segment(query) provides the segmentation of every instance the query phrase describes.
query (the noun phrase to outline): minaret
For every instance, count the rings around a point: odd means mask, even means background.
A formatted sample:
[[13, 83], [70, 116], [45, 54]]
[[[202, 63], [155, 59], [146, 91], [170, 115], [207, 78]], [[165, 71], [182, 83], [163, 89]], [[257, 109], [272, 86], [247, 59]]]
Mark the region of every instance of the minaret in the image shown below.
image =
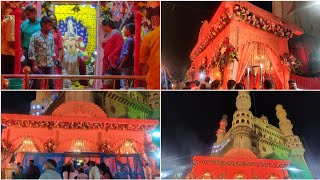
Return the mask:
[[226, 128], [228, 124], [227, 120], [228, 118], [228, 116], [227, 115], [223, 115], [221, 120], [220, 123], [220, 127], [217, 132], [216, 134], [217, 138], [217, 140], [215, 144], [219, 144], [223, 141], [226, 134]]
[[249, 92], [243, 91], [239, 91], [236, 100], [236, 104], [237, 110], [234, 114], [233, 117], [232, 126], [233, 144], [233, 148], [245, 148], [251, 150], [252, 150], [252, 136], [254, 124], [253, 121], [253, 117], [252, 113], [249, 109], [251, 108], [251, 98]]
[[[295, 135], [294, 135], [292, 130], [293, 126], [291, 122], [287, 117], [287, 113], [285, 109], [284, 110], [282, 105], [278, 104], [275, 109], [276, 109], [276, 115], [279, 120], [279, 126], [286, 139], [286, 143], [287, 145], [291, 150], [290, 157], [289, 155], [290, 164], [289, 173], [291, 178], [299, 178], [303, 179], [307, 178], [309, 179], [313, 178], [309, 170], [305, 160], [304, 158], [304, 154], [305, 150], [301, 141], [300, 140], [299, 136]], [[291, 172], [290, 170], [291, 168], [292, 170]]]

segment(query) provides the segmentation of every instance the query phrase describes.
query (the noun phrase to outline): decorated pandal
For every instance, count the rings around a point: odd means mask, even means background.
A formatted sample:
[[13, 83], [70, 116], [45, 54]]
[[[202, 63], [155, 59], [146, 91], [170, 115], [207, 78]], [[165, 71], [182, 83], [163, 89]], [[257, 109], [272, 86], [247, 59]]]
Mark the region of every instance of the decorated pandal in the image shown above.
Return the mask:
[[[37, 17], [41, 17], [55, 14], [57, 22], [57, 27], [60, 32], [62, 37], [63, 53], [61, 62], [55, 62], [55, 74], [58, 75], [103, 75], [103, 65], [104, 51], [102, 44], [107, 40], [106, 33], [103, 31], [101, 23], [104, 18], [108, 18], [116, 23], [116, 29], [120, 30], [124, 39], [127, 39], [124, 35], [123, 28], [128, 22], [134, 23], [136, 31], [139, 36], [135, 36], [134, 61], [134, 73], [131, 75], [141, 76], [140, 67], [140, 47], [143, 37], [152, 30], [151, 20], [149, 14], [152, 9], [159, 6], [159, 1], [147, 2], [108, 1], [102, 2], [95, 1], [83, 3], [72, 2], [46, 1], [36, 1], [14, 2], [9, 1], [7, 2], [1, 2], [3, 7], [5, 3], [9, 3], [9, 7], [13, 10], [12, 13], [16, 19], [23, 19], [22, 14], [24, 8], [30, 5], [34, 6], [37, 10]], [[77, 89], [92, 88], [99, 89], [103, 88], [103, 81], [98, 79], [83, 80], [67, 79], [65, 78], [62, 85], [55, 83], [55, 89]], [[24, 71], [21, 63], [25, 58], [20, 48], [16, 48], [15, 57], [14, 74], [19, 74]], [[15, 21], [15, 35], [16, 39], [15, 43], [15, 47], [21, 47], [21, 33], [20, 26], [23, 21]], [[43, 89], [47, 88], [47, 82], [43, 81], [41, 88]], [[140, 82], [136, 81], [135, 87], [140, 88]], [[15, 81], [9, 78], [9, 83], [13, 85]], [[23, 88], [21, 84], [19, 87]], [[10, 86], [8, 88], [14, 88]]]
[[145, 176], [143, 169], [144, 164], [148, 162], [152, 170], [154, 176], [159, 175], [159, 166], [157, 162], [156, 154], [159, 153], [159, 149], [153, 144], [152, 139], [149, 133], [159, 124], [159, 120], [148, 120], [117, 118], [108, 118], [107, 114], [98, 106], [91, 102], [69, 101], [62, 104], [53, 111], [52, 115], [48, 116], [41, 115], [1, 114], [2, 125], [6, 126], [2, 131], [1, 145], [2, 149], [1, 154], [3, 178], [10, 178], [12, 170], [10, 161], [21, 162], [23, 167], [28, 166], [29, 160], [33, 159], [38, 167], [42, 167], [47, 159], [52, 158], [58, 162], [57, 171], [61, 173], [61, 166], [71, 160], [78, 163], [85, 162], [92, 160], [98, 163], [104, 162], [114, 174], [120, 173], [125, 169], [129, 174], [130, 178], [144, 178]]
[[286, 22], [270, 13], [248, 2], [222, 2], [215, 14], [212, 18], [210, 22], [204, 21], [199, 34], [198, 41], [191, 53], [190, 57], [191, 61], [191, 66], [186, 74], [186, 78], [190, 81], [198, 80], [203, 81], [205, 77], [209, 77], [213, 80], [217, 79], [223, 81], [223, 88], [226, 89], [227, 85], [227, 81], [232, 79], [245, 85], [246, 89], [258, 89], [262, 88], [262, 82], [267, 79], [271, 80], [275, 86], [274, 89], [288, 89], [288, 82], [291, 74], [302, 74], [302, 63], [289, 52], [288, 41], [294, 35], [298, 36], [304, 33], [301, 28], [293, 24]]
[[[283, 106], [279, 104], [275, 107], [277, 117], [279, 121], [279, 128], [269, 123], [268, 118], [263, 115], [259, 118], [254, 116], [250, 110], [251, 106], [251, 98], [249, 92], [239, 91], [235, 104], [237, 109], [233, 115], [232, 122], [229, 121], [227, 115], [223, 116], [219, 124], [219, 128], [216, 133], [216, 141], [212, 146], [210, 156], [193, 156], [193, 166], [186, 178], [189, 179], [290, 179], [312, 179], [312, 176], [304, 157], [305, 150], [299, 136], [294, 134], [292, 130], [293, 126], [291, 122], [287, 117], [287, 113]], [[232, 125], [228, 131], [227, 129], [229, 122]]]

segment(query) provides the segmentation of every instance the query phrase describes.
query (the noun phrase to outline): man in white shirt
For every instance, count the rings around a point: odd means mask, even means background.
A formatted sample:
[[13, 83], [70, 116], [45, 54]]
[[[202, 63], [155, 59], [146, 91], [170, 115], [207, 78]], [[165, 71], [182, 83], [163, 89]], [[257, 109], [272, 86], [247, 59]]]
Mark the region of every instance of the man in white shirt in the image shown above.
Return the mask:
[[60, 175], [56, 170], [57, 163], [56, 162], [56, 161], [52, 159], [48, 159], [44, 166], [44, 168], [43, 168], [45, 171], [40, 177], [39, 179], [62, 179]]
[[90, 163], [91, 169], [89, 173], [89, 179], [100, 179], [101, 177], [101, 173], [100, 175], [99, 169], [96, 165], [95, 161], [91, 161], [91, 165]]

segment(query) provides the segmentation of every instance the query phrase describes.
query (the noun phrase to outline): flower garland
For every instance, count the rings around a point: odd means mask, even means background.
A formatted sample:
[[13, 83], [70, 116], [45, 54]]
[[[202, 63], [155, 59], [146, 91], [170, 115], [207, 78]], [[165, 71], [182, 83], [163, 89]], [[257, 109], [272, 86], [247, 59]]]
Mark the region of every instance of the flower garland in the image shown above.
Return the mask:
[[52, 9], [51, 5], [52, 7], [52, 2], [50, 1], [44, 1], [41, 6], [41, 14], [44, 15], [48, 16], [51, 12], [52, 13], [51, 7]]
[[111, 149], [109, 143], [108, 145], [107, 141], [103, 141], [102, 144], [99, 145], [98, 150], [99, 151], [105, 153], [114, 153]]
[[195, 66], [191, 66], [190, 68], [186, 73], [186, 79], [190, 79], [193, 80], [194, 78], [195, 70]]
[[12, 156], [13, 153], [12, 148], [12, 144], [8, 141], [5, 139], [4, 138], [1, 142], [1, 149], [2, 159], [5, 160]]
[[293, 32], [289, 29], [285, 27], [266, 20], [260, 17], [257, 17], [251, 12], [246, 8], [240, 5], [235, 5], [233, 11], [236, 16], [241, 20], [251, 25], [252, 26], [257, 28], [268, 32], [280, 37], [289, 38], [287, 39], [292, 38], [293, 34]]
[[282, 56], [280, 56], [280, 60], [281, 64], [287, 66], [291, 72], [295, 74], [300, 75], [302, 74], [303, 66], [302, 62], [299, 59], [295, 58], [293, 54], [291, 53], [286, 53]]
[[18, 8], [22, 6], [21, 2], [15, 1], [1, 1], [1, 10], [3, 11], [8, 8], [13, 9], [11, 10]]
[[285, 27], [263, 19], [261, 17], [257, 17], [251, 12], [246, 8], [240, 5], [236, 4], [233, 8], [233, 13], [231, 14], [227, 13], [228, 9], [225, 10], [227, 11], [223, 14], [221, 16], [214, 26], [212, 26], [208, 34], [201, 42], [199, 46], [191, 56], [191, 59], [195, 59], [212, 41], [231, 21], [232, 17], [233, 19], [233, 14], [241, 20], [245, 22], [250, 24], [250, 25], [268, 32], [272, 33], [277, 36], [281, 37], [288, 38], [288, 39], [293, 37], [293, 32], [289, 29]]
[[47, 152], [55, 152], [56, 147], [55, 142], [51, 139], [45, 143], [44, 144], [44, 151]]
[[129, 124], [110, 123], [102, 122], [73, 122], [49, 121], [27, 120], [22, 120], [6, 119], [2, 119], [2, 123], [5, 125], [9, 126], [13, 126], [21, 128], [25, 127], [32, 128], [46, 128], [51, 129], [55, 128], [68, 129], [95, 129], [116, 130], [122, 130], [141, 131], [149, 131], [154, 129], [154, 126], [152, 125]]
[[213, 58], [213, 62], [211, 63], [213, 67], [214, 68], [217, 64], [221, 72], [225, 66], [229, 64], [235, 62], [233, 61], [238, 61], [238, 54], [234, 46], [229, 42], [229, 38], [225, 38], [225, 40], [220, 44], [218, 48], [218, 53], [217, 51], [216, 56], [217, 57]]
[[193, 59], [199, 55], [213, 40], [230, 22], [232, 17], [232, 15], [225, 12], [226, 13], [222, 14], [218, 21], [216, 22], [214, 26], [210, 29], [209, 34], [208, 36], [204, 38], [204, 39], [201, 43], [199, 47], [193, 54], [191, 58], [192, 59]]

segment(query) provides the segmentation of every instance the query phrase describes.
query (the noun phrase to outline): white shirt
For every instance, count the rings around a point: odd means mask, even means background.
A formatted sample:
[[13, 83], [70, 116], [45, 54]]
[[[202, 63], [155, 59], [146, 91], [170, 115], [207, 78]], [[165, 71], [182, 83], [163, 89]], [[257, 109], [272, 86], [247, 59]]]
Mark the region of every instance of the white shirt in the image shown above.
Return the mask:
[[39, 179], [62, 179], [59, 173], [54, 170], [49, 169], [47, 170], [41, 175]]
[[77, 178], [78, 179], [88, 179], [88, 176], [84, 173], [80, 173]]
[[95, 166], [93, 167], [92, 167], [89, 173], [89, 178], [92, 179], [100, 179], [101, 177], [101, 175], [98, 168]]
[[74, 172], [70, 172], [69, 178], [68, 177], [68, 172], [66, 171], [63, 172], [63, 179], [74, 179], [74, 177], [78, 176], [78, 174], [79, 174], [77, 170], [74, 170]]

